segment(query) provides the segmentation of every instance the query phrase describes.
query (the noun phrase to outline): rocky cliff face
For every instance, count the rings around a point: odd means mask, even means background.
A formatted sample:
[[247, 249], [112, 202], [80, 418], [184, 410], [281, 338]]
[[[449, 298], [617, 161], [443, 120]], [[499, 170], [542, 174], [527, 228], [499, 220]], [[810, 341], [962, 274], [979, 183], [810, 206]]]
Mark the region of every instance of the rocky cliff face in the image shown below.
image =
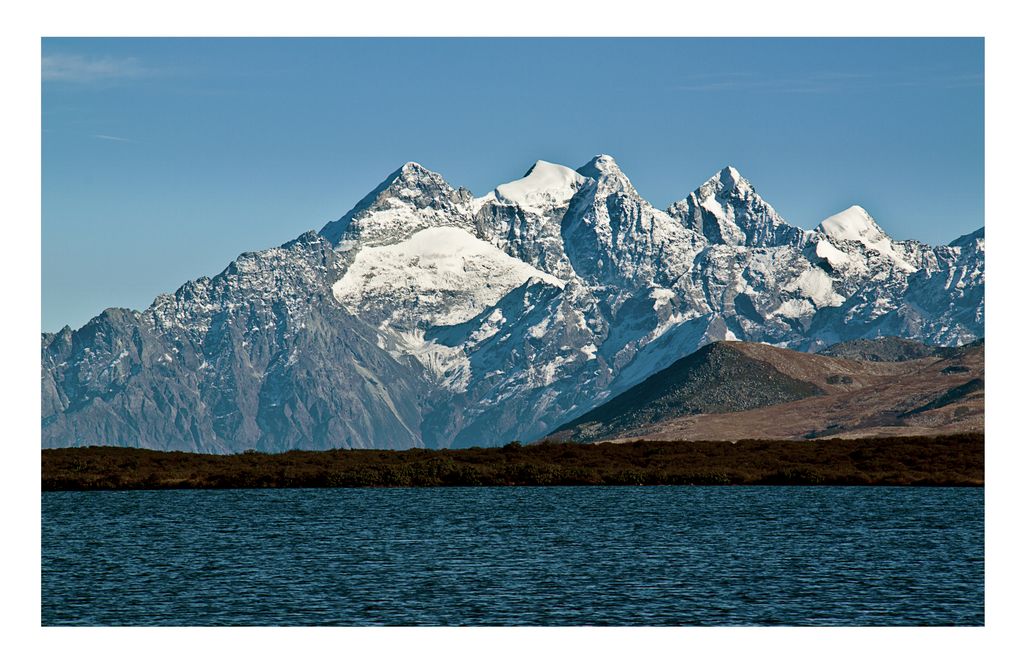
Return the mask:
[[218, 276], [187, 283], [174, 294], [161, 296], [144, 312], [108, 309], [77, 331], [66, 329], [43, 338], [43, 446], [100, 444], [226, 453], [251, 448], [269, 451], [303, 448], [386, 446], [404, 448], [420, 444], [419, 425], [428, 387], [420, 367], [395, 360], [378, 346], [379, 332], [338, 306], [329, 289], [339, 276], [337, 255], [325, 239], [310, 232], [281, 248], [242, 255]]
[[42, 337], [43, 446], [105, 444], [220, 452], [259, 449], [358, 447], [390, 448], [489, 445], [541, 436], [712, 341], [757, 341], [800, 350], [816, 350], [847, 339], [893, 335], [940, 345], [958, 345], [984, 335], [984, 230], [938, 248], [890, 238], [865, 210], [853, 206], [808, 232], [787, 224], [734, 168], [724, 169], [684, 199], [661, 212], [643, 199], [612, 158], [602, 154], [577, 170], [539, 161], [522, 178], [477, 198], [416, 163], [405, 164], [339, 220], [275, 249], [242, 255], [218, 276], [188, 283], [142, 312], [109, 309], [77, 331], [65, 330]]
[[786, 223], [767, 202], [758, 195], [751, 183], [741, 176], [734, 167], [726, 167], [685, 199], [672, 204], [667, 210], [668, 214], [679, 220], [682, 225], [700, 234], [713, 244], [739, 245], [755, 247], [767, 247], [787, 245], [799, 245], [805, 238], [805, 232]]

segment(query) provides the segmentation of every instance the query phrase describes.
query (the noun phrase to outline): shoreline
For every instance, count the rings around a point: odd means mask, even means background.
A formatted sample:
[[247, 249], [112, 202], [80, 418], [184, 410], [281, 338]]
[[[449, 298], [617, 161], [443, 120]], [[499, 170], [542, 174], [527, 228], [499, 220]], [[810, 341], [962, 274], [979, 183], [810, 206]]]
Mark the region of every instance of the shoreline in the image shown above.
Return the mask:
[[666, 441], [607, 442], [592, 444], [546, 442], [525, 446], [513, 442], [503, 447], [454, 449], [288, 451], [281, 453], [204, 454], [117, 447], [42, 449], [42, 491], [61, 491], [290, 488], [376, 488], [548, 486], [879, 486], [984, 487], [984, 436], [981, 432], [951, 435], [812, 440]]

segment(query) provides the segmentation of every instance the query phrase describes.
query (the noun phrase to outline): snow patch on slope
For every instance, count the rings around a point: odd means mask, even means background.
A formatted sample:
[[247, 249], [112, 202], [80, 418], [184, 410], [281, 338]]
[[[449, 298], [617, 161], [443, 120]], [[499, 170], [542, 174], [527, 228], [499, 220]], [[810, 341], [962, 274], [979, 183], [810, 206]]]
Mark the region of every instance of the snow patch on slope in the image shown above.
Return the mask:
[[667, 307], [671, 306], [672, 299], [676, 297], [676, 294], [673, 290], [664, 288], [653, 288], [651, 291], [650, 296], [654, 302], [653, 308], [657, 312]]
[[399, 359], [402, 354], [409, 354], [415, 357], [441, 386], [456, 393], [461, 393], [466, 391], [472, 376], [470, 361], [462, 348], [454, 348], [425, 339], [423, 330], [403, 331], [388, 330], [394, 334], [392, 338], [398, 349], [392, 355]]
[[851, 261], [850, 257], [840, 250], [827, 240], [823, 238], [816, 243], [815, 248], [815, 253], [818, 258], [825, 259], [831, 264], [833, 268], [840, 268], [849, 264]]
[[333, 285], [333, 294], [339, 302], [376, 324], [407, 331], [419, 327], [457, 324], [467, 321], [531, 278], [537, 278], [563, 289], [565, 282], [506, 254], [493, 245], [475, 237], [466, 231], [452, 227], [436, 227], [421, 230], [405, 241], [390, 245], [365, 247], [359, 251], [344, 276]]
[[821, 268], [813, 267], [799, 274], [797, 278], [784, 286], [784, 290], [788, 292], [796, 292], [812, 301], [816, 307], [822, 307], [837, 306], [843, 303], [845, 299], [834, 291], [832, 279]]

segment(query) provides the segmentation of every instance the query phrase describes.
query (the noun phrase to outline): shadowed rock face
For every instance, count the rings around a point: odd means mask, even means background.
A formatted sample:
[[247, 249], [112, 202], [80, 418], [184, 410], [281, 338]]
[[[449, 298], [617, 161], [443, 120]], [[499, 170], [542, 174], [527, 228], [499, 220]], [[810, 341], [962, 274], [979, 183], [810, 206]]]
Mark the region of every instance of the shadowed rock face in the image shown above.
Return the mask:
[[[474, 446], [535, 439], [635, 386], [709, 343], [740, 339], [811, 352], [849, 339], [896, 335], [930, 347], [959, 345], [984, 335], [984, 230], [939, 247], [891, 239], [863, 208], [851, 207], [808, 232], [790, 225], [730, 166], [664, 212], [644, 200], [613, 158], [602, 154], [576, 170], [540, 161], [521, 178], [478, 198], [414, 162], [401, 167], [339, 219], [278, 248], [243, 254], [219, 275], [187, 283], [141, 312], [109, 309], [79, 329], [42, 335], [42, 439], [45, 447], [103, 444], [203, 451]], [[790, 403], [805, 388], [715, 345], [708, 353], [726, 376], [684, 397], [699, 415], [732, 403], [745, 409]], [[869, 352], [880, 358], [911, 358], [911, 346], [885, 342], [894, 349]], [[834, 388], [859, 386], [842, 368], [833, 368]], [[971, 380], [970, 371], [950, 370], [943, 376]], [[679, 407], [665, 394], [659, 408]]]

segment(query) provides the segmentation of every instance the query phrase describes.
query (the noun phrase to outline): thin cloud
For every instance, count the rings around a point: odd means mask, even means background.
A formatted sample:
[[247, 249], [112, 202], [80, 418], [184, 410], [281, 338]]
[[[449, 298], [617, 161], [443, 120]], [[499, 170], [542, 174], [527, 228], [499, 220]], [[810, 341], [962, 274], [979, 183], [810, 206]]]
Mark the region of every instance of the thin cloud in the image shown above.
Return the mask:
[[968, 74], [945, 77], [940, 85], [950, 88], [971, 87], [976, 87], [983, 86], [984, 82], [984, 75], [979, 73], [977, 74]]
[[689, 92], [717, 92], [738, 91], [792, 93], [823, 93], [886, 88], [919, 87], [970, 87], [983, 85], [983, 76], [970, 74], [890, 74], [876, 75], [860, 72], [827, 71], [810, 73], [804, 76], [783, 78], [757, 77], [747, 73], [700, 74], [685, 78], [679, 84], [672, 86], [673, 90]]
[[137, 58], [89, 57], [72, 54], [50, 54], [42, 56], [42, 81], [47, 82], [60, 82], [84, 84], [110, 82], [128, 79], [137, 79], [153, 75], [156, 71], [145, 66]]
[[830, 89], [839, 81], [845, 81], [854, 76], [833, 72], [816, 73], [800, 78], [782, 78], [760, 77], [748, 72], [728, 72], [717, 74], [701, 73], [685, 77], [683, 81], [672, 88], [676, 90], [691, 92], [761, 91], [792, 92], [820, 92]]
[[134, 143], [134, 141], [130, 139], [111, 135], [101, 134], [93, 134], [92, 136], [95, 138], [108, 141]]
[[726, 79], [714, 81], [698, 82], [673, 86], [675, 90], [691, 92], [760, 91], [789, 92], [825, 92], [839, 87], [830, 82], [813, 79], [745, 79]]

